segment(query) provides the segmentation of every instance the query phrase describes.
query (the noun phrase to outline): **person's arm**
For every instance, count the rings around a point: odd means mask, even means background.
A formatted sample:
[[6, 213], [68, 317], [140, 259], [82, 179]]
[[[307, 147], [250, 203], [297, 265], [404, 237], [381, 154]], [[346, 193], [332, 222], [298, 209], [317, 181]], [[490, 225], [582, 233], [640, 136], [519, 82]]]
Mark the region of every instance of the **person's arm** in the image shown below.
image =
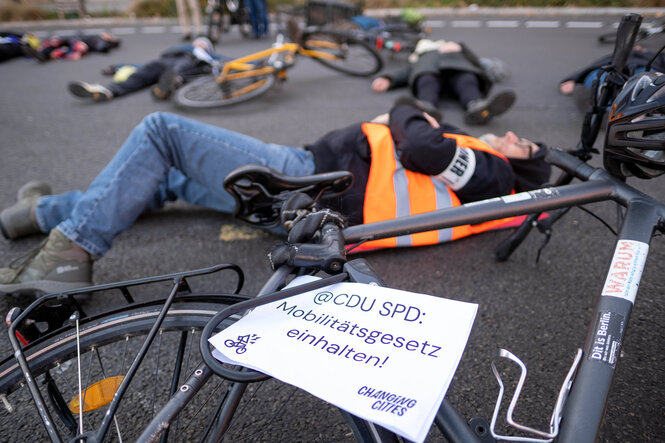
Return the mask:
[[436, 175], [442, 172], [454, 158], [457, 148], [455, 140], [443, 137], [441, 128], [433, 126], [426, 118], [420, 110], [408, 105], [400, 105], [395, 107], [390, 111], [389, 126], [402, 165], [407, 169], [429, 175]]
[[463, 43], [459, 43], [460, 47], [461, 47], [461, 51], [467, 60], [475, 66], [481, 69], [483, 69], [483, 67], [478, 56], [472, 51]]
[[[385, 73], [375, 78], [372, 84], [372, 90], [376, 92], [382, 92], [407, 86], [410, 69], [409, 65], [404, 68], [389, 73]], [[383, 81], [387, 79], [387, 84]]]
[[443, 137], [444, 131], [461, 132], [456, 128], [442, 123], [446, 128], [433, 126], [420, 111], [410, 106], [403, 105], [394, 107], [391, 111], [389, 125], [401, 163], [407, 169], [436, 177], [452, 188], [463, 203], [509, 194], [515, 183], [515, 175], [509, 163], [497, 156], [485, 152], [457, 146], [456, 139]]

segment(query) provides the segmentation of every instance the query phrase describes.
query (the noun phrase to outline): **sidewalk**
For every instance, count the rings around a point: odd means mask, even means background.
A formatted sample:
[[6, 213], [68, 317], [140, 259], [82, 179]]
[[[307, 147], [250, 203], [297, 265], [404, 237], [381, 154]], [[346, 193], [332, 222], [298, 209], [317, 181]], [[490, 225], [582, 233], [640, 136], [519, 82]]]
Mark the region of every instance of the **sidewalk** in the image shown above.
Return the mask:
[[[630, 13], [638, 13], [646, 19], [655, 19], [665, 17], [665, 9], [661, 8], [500, 8], [476, 7], [471, 6], [466, 8], [452, 8], [448, 7], [436, 8], [423, 8], [417, 9], [428, 18], [475, 17], [485, 16], [496, 17], [516, 16], [533, 17], [588, 16], [620, 16]], [[138, 18], [117, 17], [113, 18], [98, 18], [55, 20], [12, 22], [0, 22], [0, 29], [27, 30], [57, 28], [74, 28], [124, 26], [174, 26], [178, 24], [177, 18]], [[366, 15], [379, 18], [391, 15], [399, 15], [401, 8], [393, 9], [368, 9], [364, 11]]]

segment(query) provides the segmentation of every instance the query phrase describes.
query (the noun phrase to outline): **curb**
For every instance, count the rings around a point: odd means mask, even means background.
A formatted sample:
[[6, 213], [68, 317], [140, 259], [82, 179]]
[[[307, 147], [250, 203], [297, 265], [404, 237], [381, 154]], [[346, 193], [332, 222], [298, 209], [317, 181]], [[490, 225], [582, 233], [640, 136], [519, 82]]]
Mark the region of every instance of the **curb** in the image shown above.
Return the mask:
[[[453, 8], [449, 7], [433, 8], [417, 8], [417, 10], [429, 18], [492, 16], [500, 17], [511, 16], [545, 16], [549, 17], [558, 16], [589, 16], [593, 15], [610, 16], [620, 16], [630, 13], [637, 13], [646, 18], [656, 18], [665, 17], [665, 9], [661, 8], [572, 8], [556, 8], [552, 7], [536, 8], [525, 7], [503, 8], [479, 7], [473, 5], [466, 8]], [[117, 17], [113, 18], [93, 18], [57, 20], [0, 22], [0, 28], [6, 29], [23, 30], [29, 29], [101, 27], [108, 26], [161, 26], [178, 25], [178, 18], [138, 18]], [[399, 15], [402, 8], [386, 8], [384, 9], [367, 9], [363, 12], [370, 17], [384, 17], [394, 15]]]

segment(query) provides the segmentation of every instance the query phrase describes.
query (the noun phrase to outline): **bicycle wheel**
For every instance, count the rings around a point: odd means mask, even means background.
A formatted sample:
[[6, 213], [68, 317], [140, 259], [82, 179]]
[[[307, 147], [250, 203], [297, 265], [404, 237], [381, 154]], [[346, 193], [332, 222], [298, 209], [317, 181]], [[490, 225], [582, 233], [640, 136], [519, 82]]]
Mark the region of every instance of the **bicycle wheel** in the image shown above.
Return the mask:
[[302, 37], [302, 46], [306, 49], [314, 50], [325, 53], [330, 57], [323, 57], [311, 56], [315, 60], [332, 69], [349, 75], [366, 77], [375, 74], [380, 71], [383, 66], [383, 62], [378, 52], [367, 43], [356, 38], [343, 31], [327, 30], [315, 30], [313, 31], [306, 31]]
[[215, 77], [211, 75], [207, 75], [194, 80], [178, 89], [173, 95], [173, 99], [176, 105], [185, 108], [208, 108], [223, 107], [250, 100], [266, 92], [273, 86], [275, 79], [273, 75], [267, 75], [238, 78], [227, 81], [222, 84], [217, 83]]
[[[87, 407], [96, 402], [103, 403], [90, 386], [107, 387], [113, 385], [105, 395], [109, 402], [120, 380], [124, 377], [163, 305], [158, 302], [133, 305], [81, 321], [78, 337], [82, 357], [77, 360], [77, 337], [74, 325], [32, 343], [24, 348], [33, 377], [37, 381], [58, 433], [67, 441], [78, 433], [78, 397], [79, 375], [85, 394], [83, 404]], [[200, 332], [210, 318], [223, 308], [242, 299], [236, 296], [208, 295], [189, 295], [176, 300], [166, 316], [161, 328], [123, 397], [107, 435], [107, 439], [134, 441], [142, 429], [171, 394], [201, 361], [198, 346]], [[4, 395], [16, 411], [8, 414], [4, 407], [0, 412], [0, 441], [46, 441], [48, 437], [27, 389], [23, 384], [23, 376], [15, 360], [11, 356], [0, 363], [0, 394]], [[182, 413], [178, 424], [171, 427], [170, 438], [179, 441], [206, 429], [206, 421], [216, 410], [216, 404], [206, 404], [201, 394]], [[84, 413], [84, 432], [99, 429], [108, 406], [102, 405]], [[217, 383], [209, 383], [201, 393], [209, 395]]]

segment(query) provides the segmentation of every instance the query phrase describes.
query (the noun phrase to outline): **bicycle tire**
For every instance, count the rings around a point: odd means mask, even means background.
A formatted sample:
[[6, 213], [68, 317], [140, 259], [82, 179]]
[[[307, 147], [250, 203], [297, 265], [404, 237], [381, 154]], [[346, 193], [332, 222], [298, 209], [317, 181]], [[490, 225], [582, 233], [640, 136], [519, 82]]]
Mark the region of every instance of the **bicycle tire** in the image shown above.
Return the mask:
[[247, 101], [266, 93], [273, 85], [276, 78], [272, 75], [266, 75], [235, 79], [226, 82], [226, 89], [219, 85], [213, 75], [207, 75], [196, 79], [176, 90], [173, 96], [173, 100], [176, 105], [183, 108], [196, 109], [223, 107]]
[[[332, 30], [311, 30], [305, 32], [302, 37], [302, 44], [303, 48], [326, 52], [327, 53], [336, 56], [335, 60], [313, 56], [312, 58], [318, 62], [331, 69], [353, 76], [367, 77], [377, 73], [383, 68], [383, 61], [379, 53], [367, 43], [351, 35], [347, 32]], [[320, 42], [332, 42], [336, 44], [332, 47], [326, 48]]]
[[[40, 388], [57, 430], [63, 435], [63, 442], [75, 436], [71, 421], [76, 415], [69, 413], [66, 402], [77, 397], [77, 366], [81, 362], [83, 387], [113, 375], [125, 375], [144, 336], [150, 330], [162, 307], [160, 301], [137, 305], [129, 305], [120, 309], [81, 321], [79, 332], [81, 359], [76, 358], [77, 350], [76, 329], [73, 325], [29, 344], [24, 349], [34, 380], [52, 381], [53, 385]], [[178, 299], [167, 313], [159, 333], [124, 396], [116, 415], [116, 426], [126, 426], [121, 432], [122, 438], [134, 440], [151, 418], [152, 410], [168, 399], [176, 368], [173, 350], [182, 345], [187, 352], [181, 354], [179, 379], [186, 378], [201, 359], [196, 350], [200, 336], [196, 335], [219, 310], [244, 298], [236, 296], [193, 294]], [[0, 391], [18, 411], [9, 415], [0, 410], [0, 441], [21, 441], [21, 434], [30, 435], [31, 441], [45, 441], [47, 437], [28, 392], [22, 385], [23, 375], [12, 355], [0, 363]], [[108, 406], [85, 413], [85, 431], [99, 427]], [[201, 406], [198, 402], [192, 405], [211, 415], [217, 405]], [[58, 395], [50, 395], [49, 391], [63, 393], [58, 407]], [[106, 436], [116, 434], [116, 429], [112, 426]], [[163, 374], [170, 368], [174, 373]], [[183, 415], [183, 419], [190, 419], [190, 415]], [[190, 433], [194, 430], [178, 429]], [[8, 435], [15, 430], [16, 436]], [[119, 350], [124, 357], [119, 358]]]

